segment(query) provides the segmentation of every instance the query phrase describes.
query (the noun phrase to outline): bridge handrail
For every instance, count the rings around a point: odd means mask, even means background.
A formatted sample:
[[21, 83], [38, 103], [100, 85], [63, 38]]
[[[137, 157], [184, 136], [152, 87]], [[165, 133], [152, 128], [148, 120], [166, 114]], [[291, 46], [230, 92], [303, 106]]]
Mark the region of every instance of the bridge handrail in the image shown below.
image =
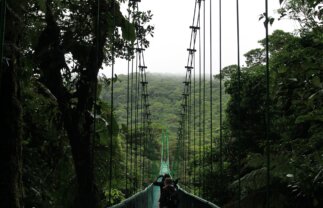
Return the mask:
[[212, 203], [190, 193], [189, 193], [183, 189], [179, 187], [180, 206], [181, 207], [189, 208], [192, 207], [197, 207], [214, 208], [220, 208], [220, 207]]
[[[154, 195], [153, 194], [153, 183], [146, 188], [142, 191], [130, 197], [116, 205], [107, 208], [142, 208], [146, 207], [148, 208], [152, 208]], [[179, 187], [179, 208], [220, 208], [220, 207], [212, 203], [192, 194], [191, 194]]]
[[[114, 205], [110, 207], [106, 207], [109, 208], [126, 208], [133, 203], [138, 202], [138, 200], [135, 200], [141, 197], [145, 197], [145, 194], [147, 194], [147, 199], [146, 197], [147, 202], [145, 203], [149, 203], [148, 194], [148, 192], [153, 191], [152, 188], [153, 190], [153, 184], [151, 184], [143, 190], [126, 199], [118, 204]], [[151, 200], [152, 202], [152, 199]]]

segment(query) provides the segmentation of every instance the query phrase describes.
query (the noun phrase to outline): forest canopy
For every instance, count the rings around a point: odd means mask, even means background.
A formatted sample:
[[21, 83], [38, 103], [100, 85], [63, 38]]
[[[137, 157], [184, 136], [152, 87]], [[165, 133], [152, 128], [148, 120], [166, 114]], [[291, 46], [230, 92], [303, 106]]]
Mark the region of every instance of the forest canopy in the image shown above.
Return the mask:
[[[182, 187], [224, 207], [235, 207], [241, 203], [241, 207], [264, 207], [266, 190], [270, 189], [271, 208], [323, 207], [323, 6], [320, 0], [279, 0], [281, 7], [278, 11], [280, 18], [288, 18], [299, 23], [299, 29], [291, 33], [280, 30], [274, 31], [269, 37], [269, 84], [265, 80], [266, 64], [266, 39], [259, 40], [260, 46], [247, 52], [245, 66], [232, 65], [223, 67], [222, 72], [206, 82], [207, 86], [212, 82], [214, 112], [209, 112], [211, 101], [205, 100], [205, 125], [208, 130], [212, 121], [214, 132], [206, 131], [206, 143], [179, 143], [178, 138], [182, 90], [184, 77], [147, 73], [148, 82], [142, 81], [143, 86], [148, 84], [150, 100], [149, 106], [152, 124], [145, 133], [145, 124], [130, 127], [127, 109], [127, 79], [137, 74], [119, 75], [109, 79], [99, 76], [99, 71], [105, 66], [112, 66], [117, 58], [132, 60], [138, 50], [142, 51], [149, 47], [150, 38], [155, 33], [151, 21], [154, 15], [149, 11], [140, 11], [137, 7], [137, 1], [111, 0], [82, 1], [58, 0], [0, 0], [1, 9], [0, 18], [1, 63], [0, 72], [0, 166], [0, 207], [20, 208], [25, 207], [85, 207], [103, 207], [118, 203], [150, 184], [158, 174], [160, 158], [160, 139], [162, 131], [167, 129], [170, 137], [171, 167], [175, 169], [175, 163], [181, 164], [173, 173], [180, 181]], [[270, 187], [266, 185], [267, 159], [265, 128], [269, 130], [270, 152], [269, 170], [270, 174]], [[220, 91], [223, 95], [223, 121], [220, 132]], [[176, 157], [181, 151], [187, 151], [199, 159]], [[195, 102], [201, 101], [200, 93], [197, 89], [191, 95]], [[195, 116], [197, 127], [203, 123], [196, 112]], [[266, 124], [266, 109], [269, 105], [269, 124]], [[186, 165], [188, 174], [183, 174], [182, 164]], [[269, 19], [273, 24], [280, 19]], [[202, 149], [204, 154], [198, 154], [198, 149]], [[141, 140], [146, 137], [149, 133], [149, 140]], [[200, 174], [191, 174], [200, 169]], [[122, 13], [122, 7], [129, 8]], [[198, 135], [193, 131], [191, 137]], [[134, 43], [142, 47], [135, 48]], [[144, 165], [147, 171], [142, 171]], [[114, 88], [112, 97], [112, 83]]]

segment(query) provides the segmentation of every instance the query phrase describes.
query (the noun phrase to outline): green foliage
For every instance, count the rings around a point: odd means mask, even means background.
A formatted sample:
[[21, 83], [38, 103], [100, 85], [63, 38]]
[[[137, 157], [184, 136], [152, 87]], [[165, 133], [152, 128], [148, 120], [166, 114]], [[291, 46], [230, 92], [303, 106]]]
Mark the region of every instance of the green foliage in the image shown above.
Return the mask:
[[71, 156], [70, 147], [65, 132], [62, 127], [61, 118], [55, 98], [50, 93], [45, 87], [34, 79], [27, 83], [26, 82], [23, 92], [24, 101], [23, 105], [24, 111], [24, 126], [23, 155], [24, 160], [23, 173], [23, 178], [25, 194], [25, 198], [24, 203], [26, 207], [69, 207], [72, 203], [74, 199], [75, 187], [75, 179], [73, 166], [73, 162]]
[[[130, 43], [140, 39], [144, 47], [149, 47], [149, 42], [146, 37], [153, 34], [153, 27], [148, 24], [152, 17], [151, 11], [129, 10], [129, 18], [124, 17], [119, 6], [126, 2], [122, 0], [102, 0], [98, 8], [98, 1], [46, 1], [32, 0], [22, 7], [27, 14], [16, 19], [25, 23], [25, 30], [20, 34], [23, 38], [21, 51], [26, 70], [21, 70], [20, 77], [26, 88], [23, 94], [26, 127], [25, 128], [24, 153], [26, 167], [24, 171], [25, 188], [28, 192], [25, 203], [30, 207], [69, 207], [78, 203], [80, 207], [88, 205], [82, 203], [91, 201], [91, 206], [97, 206], [99, 195], [104, 207], [106, 199], [103, 193], [108, 188], [109, 168], [113, 169], [113, 180], [112, 186], [118, 191], [123, 191], [125, 174], [123, 174], [125, 165], [125, 134], [120, 134], [117, 116], [113, 115], [111, 107], [102, 101], [97, 102], [96, 115], [92, 115], [92, 109], [98, 72], [102, 64], [111, 64], [116, 57], [128, 58], [134, 55], [128, 52]], [[93, 137], [94, 119], [96, 127], [95, 138], [92, 143]], [[89, 185], [95, 188], [81, 191]], [[31, 85], [27, 81], [32, 77]], [[89, 176], [79, 180], [84, 175]], [[77, 194], [81, 195], [75, 200]], [[94, 173], [95, 180], [91, 177]]]
[[[322, 94], [323, 40], [317, 28], [313, 30], [301, 30], [300, 37], [281, 31], [276, 31], [269, 37], [270, 63], [270, 130], [270, 140], [271, 144], [270, 159], [271, 194], [273, 207], [321, 207], [323, 203], [320, 197], [323, 191], [322, 180], [322, 161], [323, 145], [322, 141], [323, 129], [323, 98]], [[221, 177], [229, 180], [224, 191], [232, 197], [226, 198], [220, 195], [213, 200], [229, 204], [237, 204], [239, 171], [241, 185], [242, 207], [250, 207], [255, 203], [259, 205], [266, 202], [260, 198], [265, 199], [267, 165], [266, 165], [265, 136], [265, 103], [266, 93], [265, 82], [264, 49], [255, 49], [247, 53], [247, 67], [241, 69], [240, 82], [238, 80], [237, 67], [231, 66], [224, 72], [227, 77], [225, 82], [226, 92], [231, 96], [226, 109], [226, 116], [224, 134], [224, 149], [223, 153], [224, 159], [229, 165], [222, 173]], [[219, 168], [215, 168], [214, 176], [219, 177]], [[222, 182], [218, 181], [216, 187], [221, 186]], [[264, 46], [264, 39], [259, 42]]]
[[[182, 87], [182, 78], [178, 76], [172, 76], [166, 75], [162, 76], [147, 73], [147, 79], [149, 82], [149, 90], [150, 110], [153, 112], [160, 112], [158, 113], [152, 113], [152, 123], [156, 128], [160, 129], [169, 129], [171, 136], [169, 137], [174, 138], [178, 123], [177, 122], [176, 112], [180, 105], [178, 101], [177, 97], [181, 95]], [[119, 75], [118, 78], [119, 82], [116, 82], [114, 86], [114, 98], [116, 109], [116, 114], [120, 119], [120, 123], [126, 125], [127, 107], [127, 79], [128, 79], [126, 75]], [[109, 88], [107, 88], [102, 90], [101, 98], [104, 100], [110, 100]], [[135, 74], [133, 75], [134, 79], [135, 79]], [[133, 94], [135, 91], [133, 88]]]
[[[322, 85], [323, 53], [322, 22], [320, 16], [322, 9], [319, 1], [290, 0], [285, 3], [280, 13], [300, 22], [302, 27], [298, 32], [298, 36], [280, 30], [276, 31], [269, 37], [270, 67], [269, 100], [270, 131], [269, 135], [271, 147], [270, 156], [270, 179], [271, 207], [323, 207], [321, 196], [323, 192], [322, 180], [323, 126], [322, 117], [323, 106]], [[237, 66], [228, 66], [223, 69], [222, 77], [225, 81], [226, 92], [231, 96], [227, 105], [223, 131], [224, 143], [222, 155], [223, 159], [223, 169], [220, 168], [220, 153], [217, 145], [213, 156], [215, 164], [214, 171], [210, 172], [209, 165], [204, 167], [203, 180], [206, 185], [202, 186], [202, 195], [206, 198], [229, 207], [238, 206], [238, 186], [240, 177], [241, 189], [241, 207], [263, 207], [265, 203], [267, 184], [267, 158], [265, 148], [265, 109], [266, 105], [265, 60], [265, 40], [259, 40], [262, 47], [252, 50], [245, 54], [247, 66], [241, 69], [240, 82], [238, 80]], [[206, 160], [210, 162], [210, 153], [208, 149]], [[212, 187], [207, 184], [213, 182]], [[201, 185], [197, 184], [195, 189]], [[217, 190], [221, 186], [221, 191]]]
[[[26, 83], [23, 91], [24, 103], [24, 131], [23, 150], [24, 166], [23, 170], [24, 188], [26, 193], [24, 202], [26, 207], [70, 207], [73, 205], [77, 186], [70, 146], [62, 123], [61, 116], [56, 99], [45, 86], [40, 83], [34, 78], [28, 83]], [[109, 175], [109, 167], [113, 166], [113, 201], [118, 202], [125, 197], [121, 192], [124, 185], [125, 149], [123, 136], [119, 134], [119, 126], [117, 122], [117, 118], [113, 116], [113, 138], [112, 142], [113, 148], [110, 147], [110, 128], [111, 110], [110, 106], [100, 100], [97, 107], [98, 109], [96, 128], [97, 133], [94, 151], [95, 153], [95, 176], [98, 187], [104, 193], [104, 198], [101, 198], [101, 205], [105, 206], [108, 200], [107, 195]], [[110, 152], [112, 156], [112, 163], [110, 163]]]
[[[176, 147], [177, 137], [177, 132], [179, 125], [179, 110], [181, 107], [180, 99], [183, 88], [183, 77], [177, 75], [159, 74], [147, 73], [147, 79], [149, 82], [149, 98], [152, 122], [152, 125], [157, 132], [155, 140], [159, 141], [162, 129], [168, 129], [170, 141], [170, 149], [172, 157], [173, 161], [177, 151]], [[118, 82], [115, 82], [114, 89], [114, 100], [116, 108], [115, 112], [120, 121], [121, 125], [126, 125], [127, 109], [127, 81], [128, 77], [125, 75], [118, 75]], [[219, 103], [217, 101], [219, 97], [219, 81], [214, 79], [213, 88], [213, 108], [215, 116], [219, 114]], [[210, 113], [210, 102], [207, 98], [206, 103], [205, 119], [206, 128], [209, 129], [211, 120]], [[196, 103], [196, 125], [199, 125], [198, 106], [199, 93], [198, 90], [198, 83], [197, 81], [195, 93], [192, 94], [192, 99], [195, 95]], [[102, 89], [101, 98], [104, 100], [110, 100], [109, 88], [106, 89]], [[219, 121], [213, 118], [213, 129], [218, 129]], [[153, 150], [157, 156], [156, 160], [159, 160], [159, 144]], [[208, 97], [209, 93], [209, 83], [207, 80], [206, 87], [207, 85], [206, 94]], [[206, 130], [206, 138], [210, 138], [210, 131]], [[224, 104], [227, 100], [226, 94], [224, 97]], [[136, 74], [132, 74], [135, 81]], [[132, 93], [136, 93], [134, 89]], [[130, 76], [130, 83], [131, 81], [131, 74]], [[129, 110], [131, 108], [129, 104]], [[133, 110], [135, 108], [133, 104]]]
[[320, 0], [280, 0], [281, 5], [283, 2], [283, 7], [277, 11], [281, 14], [281, 18], [287, 16], [291, 19], [296, 20], [301, 25], [302, 29], [315, 29], [323, 26], [323, 12], [322, 1]]
[[[79, 162], [72, 158], [71, 146], [64, 120], [72, 114], [78, 106], [87, 106], [81, 111], [88, 113], [91, 109], [98, 66], [92, 66], [97, 36], [101, 45], [99, 63], [111, 64], [113, 60], [112, 53], [117, 57], [128, 58], [134, 54], [128, 54], [129, 42], [133, 43], [136, 38], [141, 40], [144, 47], [149, 47], [148, 35], [153, 36], [154, 27], [148, 24], [152, 17], [151, 12], [134, 11], [130, 13], [131, 18], [138, 20], [141, 24], [134, 24], [121, 14], [120, 5], [123, 1], [103, 1], [103, 6], [100, 10], [100, 30], [97, 35], [95, 1], [88, 1], [81, 5], [79, 1], [51, 1], [31, 0], [26, 5], [26, 14], [16, 19], [25, 23], [21, 45], [22, 66], [26, 67], [18, 72], [22, 85], [21, 94], [23, 106], [24, 138], [22, 142], [23, 165], [24, 201], [25, 207], [73, 207], [78, 188], [74, 166]], [[320, 0], [280, 0], [284, 7], [278, 11], [282, 15], [298, 21], [302, 25], [297, 35], [276, 30], [269, 38], [270, 64], [270, 132], [271, 152], [270, 163], [272, 207], [322, 207], [323, 183], [323, 65], [322, 6]], [[199, 148], [206, 150], [205, 154], [196, 156], [197, 160], [190, 159], [187, 163], [190, 167], [187, 179], [195, 182], [190, 188], [195, 191], [201, 188], [205, 198], [230, 206], [236, 204], [238, 192], [237, 186], [240, 178], [242, 189], [242, 203], [243, 207], [260, 206], [264, 203], [266, 185], [265, 114], [266, 95], [264, 46], [266, 40], [260, 40], [261, 47], [246, 53], [246, 67], [241, 69], [240, 86], [238, 79], [237, 66], [233, 65], [223, 68], [222, 77], [225, 82], [226, 94], [223, 102], [226, 107], [225, 121], [223, 125], [223, 152], [219, 151], [219, 142], [210, 153], [210, 139], [218, 140], [219, 120], [213, 120], [214, 133], [207, 131], [210, 127], [210, 101], [206, 100], [206, 143], [200, 146], [197, 141], [181, 145], [190, 152]], [[96, 106], [97, 114], [95, 118], [91, 113], [89, 118], [96, 121], [95, 141], [93, 146], [94, 164], [95, 183], [100, 196], [100, 206], [106, 206], [110, 188], [112, 203], [117, 203], [129, 195], [129, 190], [125, 190], [125, 180], [127, 176], [129, 186], [140, 188], [151, 181], [158, 171], [159, 166], [160, 148], [159, 140], [162, 129], [169, 129], [171, 154], [180, 153], [184, 149], [176, 149], [176, 143], [183, 78], [177, 76], [148, 74], [151, 110], [152, 114], [152, 139], [148, 141], [149, 148], [145, 149], [140, 143], [143, 135], [141, 123], [138, 127], [139, 131], [133, 133], [132, 150], [130, 147], [130, 128], [126, 126], [127, 106], [127, 76], [123, 75], [106, 81], [98, 90], [101, 98]], [[149, 172], [142, 176], [139, 167], [134, 168], [142, 156]], [[215, 101], [219, 101], [219, 75], [216, 75], [213, 87]], [[108, 104], [111, 99], [109, 90], [112, 80], [115, 84], [114, 109]], [[125, 152], [129, 148], [133, 153], [136, 149], [139, 153], [131, 164]], [[193, 169], [203, 169], [201, 176], [193, 175]], [[191, 94], [198, 102], [201, 98], [197, 90]], [[218, 115], [219, 103], [214, 102], [214, 114]], [[110, 167], [112, 170], [112, 188], [108, 182]], [[182, 166], [173, 156], [171, 163], [175, 166]], [[84, 132], [93, 129], [93, 123], [88, 121], [88, 125]], [[201, 125], [199, 119], [201, 115], [195, 115], [196, 125]], [[126, 163], [131, 168], [126, 176], [125, 169]], [[17, 1], [9, 1], [10, 5], [17, 5]], [[224, 166], [219, 166], [221, 157]], [[181, 153], [176, 159], [182, 160]], [[191, 132], [195, 137], [199, 132]]]
[[[119, 203], [125, 199], [125, 196], [120, 190], [116, 189], [112, 189], [111, 194], [111, 202], [112, 204], [116, 204]], [[106, 190], [105, 192], [105, 196], [108, 200], [110, 196], [109, 193], [110, 193], [109, 190]], [[108, 202], [109, 201], [106, 201], [106, 205]]]

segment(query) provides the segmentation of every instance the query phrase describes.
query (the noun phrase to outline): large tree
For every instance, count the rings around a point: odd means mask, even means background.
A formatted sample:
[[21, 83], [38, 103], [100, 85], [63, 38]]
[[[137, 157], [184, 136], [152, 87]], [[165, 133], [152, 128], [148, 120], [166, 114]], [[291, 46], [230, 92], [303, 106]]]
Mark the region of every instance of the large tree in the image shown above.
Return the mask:
[[[44, 21], [45, 25], [39, 36], [38, 43], [35, 47], [34, 59], [37, 66], [35, 72], [40, 74], [40, 79], [55, 97], [62, 115], [64, 124], [70, 143], [77, 177], [78, 191], [75, 205], [78, 207], [98, 207], [98, 192], [94, 178], [93, 155], [93, 123], [94, 119], [92, 113], [95, 96], [97, 81], [97, 75], [103, 63], [108, 65], [112, 63], [114, 57], [119, 56], [123, 57], [127, 51], [127, 46], [126, 41], [135, 41], [135, 30], [142, 40], [147, 46], [148, 42], [144, 38], [146, 34], [152, 31], [149, 25], [146, 29], [138, 24], [132, 24], [121, 14], [119, 2], [115, 0], [85, 1], [57, 1], [47, 0], [45, 5], [42, 6], [44, 11]], [[140, 12], [135, 12], [132, 17], [137, 21], [148, 22], [151, 17], [150, 13]]]

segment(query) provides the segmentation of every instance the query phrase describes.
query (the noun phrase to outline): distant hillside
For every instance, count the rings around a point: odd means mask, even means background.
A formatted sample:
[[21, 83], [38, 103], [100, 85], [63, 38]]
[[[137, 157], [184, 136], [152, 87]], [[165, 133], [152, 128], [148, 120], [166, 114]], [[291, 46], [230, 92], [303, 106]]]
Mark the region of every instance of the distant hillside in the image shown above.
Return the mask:
[[[179, 123], [179, 117], [181, 106], [181, 99], [183, 91], [183, 87], [184, 76], [166, 74], [148, 73], [147, 76], [148, 82], [149, 100], [151, 105], [150, 107], [153, 127], [163, 129], [168, 129], [170, 133], [170, 138], [174, 143]], [[118, 118], [119, 124], [126, 124], [127, 90], [127, 75], [119, 75], [117, 81], [114, 86], [114, 103], [115, 112]], [[213, 80], [213, 121], [214, 129], [218, 128], [219, 120], [219, 84], [218, 80]], [[206, 129], [209, 129], [210, 111], [209, 92], [209, 81], [206, 84], [206, 107], [205, 115], [207, 124]], [[104, 88], [101, 93], [101, 98], [108, 102], [110, 99], [110, 88]], [[196, 81], [196, 123], [198, 123], [198, 104], [199, 95], [198, 84]], [[227, 100], [227, 95], [224, 98], [225, 104]], [[206, 130], [206, 135], [209, 135], [209, 130]], [[193, 109], [192, 111], [192, 118], [193, 116]], [[192, 89], [193, 91], [193, 84]], [[192, 103], [193, 105], [193, 98]]]

